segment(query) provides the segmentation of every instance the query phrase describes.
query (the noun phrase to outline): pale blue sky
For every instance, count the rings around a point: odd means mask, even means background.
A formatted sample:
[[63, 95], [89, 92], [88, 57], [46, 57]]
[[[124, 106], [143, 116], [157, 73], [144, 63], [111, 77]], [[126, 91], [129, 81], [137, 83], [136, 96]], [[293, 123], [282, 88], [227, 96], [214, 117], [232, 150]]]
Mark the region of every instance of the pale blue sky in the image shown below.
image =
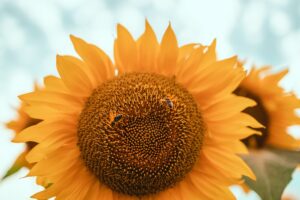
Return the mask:
[[[208, 44], [216, 37], [218, 42], [217, 49], [220, 57], [222, 58], [238, 54], [241, 58], [258, 65], [267, 64], [272, 64], [275, 71], [288, 66], [291, 72], [281, 84], [288, 90], [294, 89], [300, 95], [300, 35], [300, 1], [294, 0], [255, 0], [251, 1], [235, 0], [220, 1], [216, 0], [205, 1], [201, 0], [131, 0], [127, 1], [117, 0], [98, 1], [94, 0], [87, 1], [81, 0], [55, 0], [51, 1], [29, 0], [0, 0], [0, 89], [1, 93], [0, 100], [0, 123], [4, 122], [15, 117], [14, 107], [18, 106], [17, 95], [31, 90], [34, 80], [41, 82], [43, 76], [47, 74], [56, 74], [55, 65], [55, 54], [75, 54], [69, 39], [69, 34], [73, 34], [81, 37], [90, 42], [95, 43], [111, 55], [115, 36], [116, 23], [122, 23], [137, 37], [144, 29], [144, 21], [146, 17], [160, 37], [170, 21], [176, 33], [180, 44], [192, 42], [198, 42]], [[34, 178], [20, 178], [26, 175], [27, 171], [25, 169], [0, 184], [0, 200], [18, 200], [29, 199], [29, 195], [41, 189], [34, 185]], [[0, 131], [0, 176], [2, 176], [22, 149], [21, 145], [9, 143], [12, 133], [1, 126]], [[300, 200], [300, 191], [295, 189], [297, 184], [300, 185], [300, 172], [294, 174], [295, 179], [286, 190], [286, 194], [297, 194]], [[246, 196], [237, 188], [233, 188], [238, 199], [258, 199], [254, 193]], [[299, 133], [299, 129], [294, 130]]]

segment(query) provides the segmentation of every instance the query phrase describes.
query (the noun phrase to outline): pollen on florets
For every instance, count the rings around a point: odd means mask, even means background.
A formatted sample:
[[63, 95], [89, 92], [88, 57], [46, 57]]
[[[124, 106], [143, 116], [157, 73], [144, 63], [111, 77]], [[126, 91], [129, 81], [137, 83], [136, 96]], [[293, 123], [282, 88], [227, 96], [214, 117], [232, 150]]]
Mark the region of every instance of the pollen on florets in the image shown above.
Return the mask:
[[185, 177], [188, 172], [192, 169], [199, 155], [205, 132], [205, 126], [197, 105], [192, 96], [186, 89], [176, 82], [175, 77], [171, 78], [156, 74], [138, 73], [129, 73], [108, 81], [96, 88], [88, 99], [80, 116], [78, 126], [78, 144], [83, 161], [88, 168], [101, 182], [116, 192], [133, 196], [141, 196], [157, 193], [173, 186]]

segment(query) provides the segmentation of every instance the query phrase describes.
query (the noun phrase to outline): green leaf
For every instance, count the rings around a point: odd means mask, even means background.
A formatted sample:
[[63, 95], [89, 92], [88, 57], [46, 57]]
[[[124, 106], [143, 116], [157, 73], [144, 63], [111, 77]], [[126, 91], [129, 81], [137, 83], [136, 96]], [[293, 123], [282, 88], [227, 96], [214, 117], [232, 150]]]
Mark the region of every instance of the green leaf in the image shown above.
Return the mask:
[[252, 180], [247, 177], [244, 177], [246, 184], [260, 196], [264, 200], [280, 200], [283, 192], [285, 188], [288, 184], [292, 178], [292, 174], [295, 169], [300, 161], [300, 151], [293, 151], [278, 149], [269, 147], [264, 149], [256, 150], [250, 150], [249, 155], [243, 155], [242, 157], [246, 163], [250, 166], [257, 177], [256, 181]]
[[14, 174], [20, 170], [23, 166], [21, 165], [13, 165], [6, 173], [2, 179], [3, 180], [8, 177]]
[[25, 157], [28, 152], [26, 149], [24, 152], [19, 155], [13, 164], [10, 168], [6, 173], [2, 179], [3, 180], [8, 177], [14, 174], [19, 171], [22, 167], [27, 166], [28, 168], [28, 164], [26, 160], [25, 161]]

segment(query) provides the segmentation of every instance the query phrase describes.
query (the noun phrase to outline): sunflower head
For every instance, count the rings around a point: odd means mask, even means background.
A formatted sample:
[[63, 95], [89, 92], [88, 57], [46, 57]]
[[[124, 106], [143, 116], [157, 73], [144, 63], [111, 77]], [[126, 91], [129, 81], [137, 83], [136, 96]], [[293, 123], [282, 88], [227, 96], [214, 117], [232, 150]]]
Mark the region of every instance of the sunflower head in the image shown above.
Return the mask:
[[233, 92], [245, 76], [243, 68], [238, 65], [236, 57], [217, 61], [215, 50], [216, 42], [208, 46], [197, 44], [190, 44], [180, 47], [170, 25], [159, 43], [150, 25], [146, 22], [145, 33], [136, 41], [122, 24], [117, 26], [117, 36], [114, 46], [114, 64], [101, 49], [74, 36], [70, 37], [81, 59], [70, 56], [57, 56], [57, 67], [60, 77], [49, 76], [45, 78], [45, 90], [22, 95], [21, 99], [28, 104], [27, 111], [30, 116], [44, 121], [24, 131], [15, 140], [20, 142], [33, 141], [40, 143], [26, 157], [31, 162], [36, 162], [29, 175], [47, 179], [53, 185], [33, 196], [41, 200], [55, 196], [59, 199], [134, 199], [138, 198], [145, 199], [235, 199], [227, 187], [232, 184], [238, 183], [243, 175], [255, 178], [252, 172], [236, 154], [248, 152], [239, 140], [250, 135], [252, 131], [249, 126], [257, 128], [262, 127], [256, 120], [241, 111], [256, 104], [253, 100], [236, 96]]
[[[10, 122], [6, 123], [6, 127], [11, 130], [17, 135], [23, 130], [40, 122], [40, 120], [29, 117], [28, 114], [26, 114], [24, 110], [26, 106], [25, 107], [25, 103], [22, 103], [18, 109], [17, 112], [18, 112], [17, 119], [9, 121]], [[8, 177], [17, 172], [23, 167], [31, 168], [33, 164], [28, 163], [25, 158], [25, 157], [30, 150], [36, 145], [36, 143], [31, 141], [25, 142], [26, 146], [26, 147], [24, 151], [19, 155], [13, 164], [8, 170], [4, 176], [3, 179], [4, 179]]]
[[196, 103], [193, 98], [184, 87], [177, 83], [175, 79], [156, 74], [142, 73], [129, 73], [108, 81], [93, 91], [80, 115], [78, 130], [78, 143], [83, 159], [87, 166], [101, 181], [109, 186], [115, 191], [131, 195], [143, 195], [156, 193], [172, 186], [183, 178], [192, 168], [196, 162], [205, 132], [204, 124]]
[[288, 73], [288, 69], [277, 73], [271, 73], [270, 67], [263, 67], [259, 69], [254, 67], [243, 81], [239, 87], [235, 92], [236, 94], [250, 98], [256, 101], [257, 105], [253, 107], [245, 109], [244, 112], [249, 114], [257, 119], [266, 128], [258, 129], [253, 129], [256, 131], [260, 131], [262, 135], [254, 135], [245, 139], [244, 142], [247, 146], [255, 148], [262, 148], [267, 145], [271, 145], [276, 147], [292, 149], [300, 149], [300, 141], [288, 134], [288, 127], [294, 125], [300, 125], [300, 119], [295, 111], [300, 108], [300, 100], [291, 92], [285, 92], [284, 89], [279, 86], [279, 81]]

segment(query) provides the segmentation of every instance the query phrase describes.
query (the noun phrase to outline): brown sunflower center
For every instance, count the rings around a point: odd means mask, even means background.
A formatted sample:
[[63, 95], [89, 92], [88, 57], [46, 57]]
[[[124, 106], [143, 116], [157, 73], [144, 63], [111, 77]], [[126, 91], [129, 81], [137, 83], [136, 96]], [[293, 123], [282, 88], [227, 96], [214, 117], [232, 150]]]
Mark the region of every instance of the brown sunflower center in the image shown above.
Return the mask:
[[249, 107], [244, 110], [243, 112], [248, 114], [255, 118], [258, 122], [259, 122], [266, 127], [264, 128], [253, 128], [254, 130], [258, 130], [263, 134], [261, 135], [252, 135], [242, 140], [244, 144], [251, 148], [260, 148], [264, 147], [269, 134], [268, 133], [269, 116], [260, 98], [252, 93], [248, 90], [244, 88], [240, 87], [234, 92], [234, 93], [238, 95], [246, 97], [255, 100], [257, 103], [257, 105], [253, 107]]
[[197, 159], [205, 131], [204, 124], [195, 101], [185, 88], [175, 82], [175, 78], [168, 78], [160, 75], [141, 73], [130, 73], [108, 81], [97, 88], [88, 99], [80, 116], [78, 128], [78, 144], [83, 160], [92, 173], [97, 176], [99, 180], [116, 192], [134, 196], [139, 196], [157, 193], [172, 186], [181, 180], [192, 168]]

